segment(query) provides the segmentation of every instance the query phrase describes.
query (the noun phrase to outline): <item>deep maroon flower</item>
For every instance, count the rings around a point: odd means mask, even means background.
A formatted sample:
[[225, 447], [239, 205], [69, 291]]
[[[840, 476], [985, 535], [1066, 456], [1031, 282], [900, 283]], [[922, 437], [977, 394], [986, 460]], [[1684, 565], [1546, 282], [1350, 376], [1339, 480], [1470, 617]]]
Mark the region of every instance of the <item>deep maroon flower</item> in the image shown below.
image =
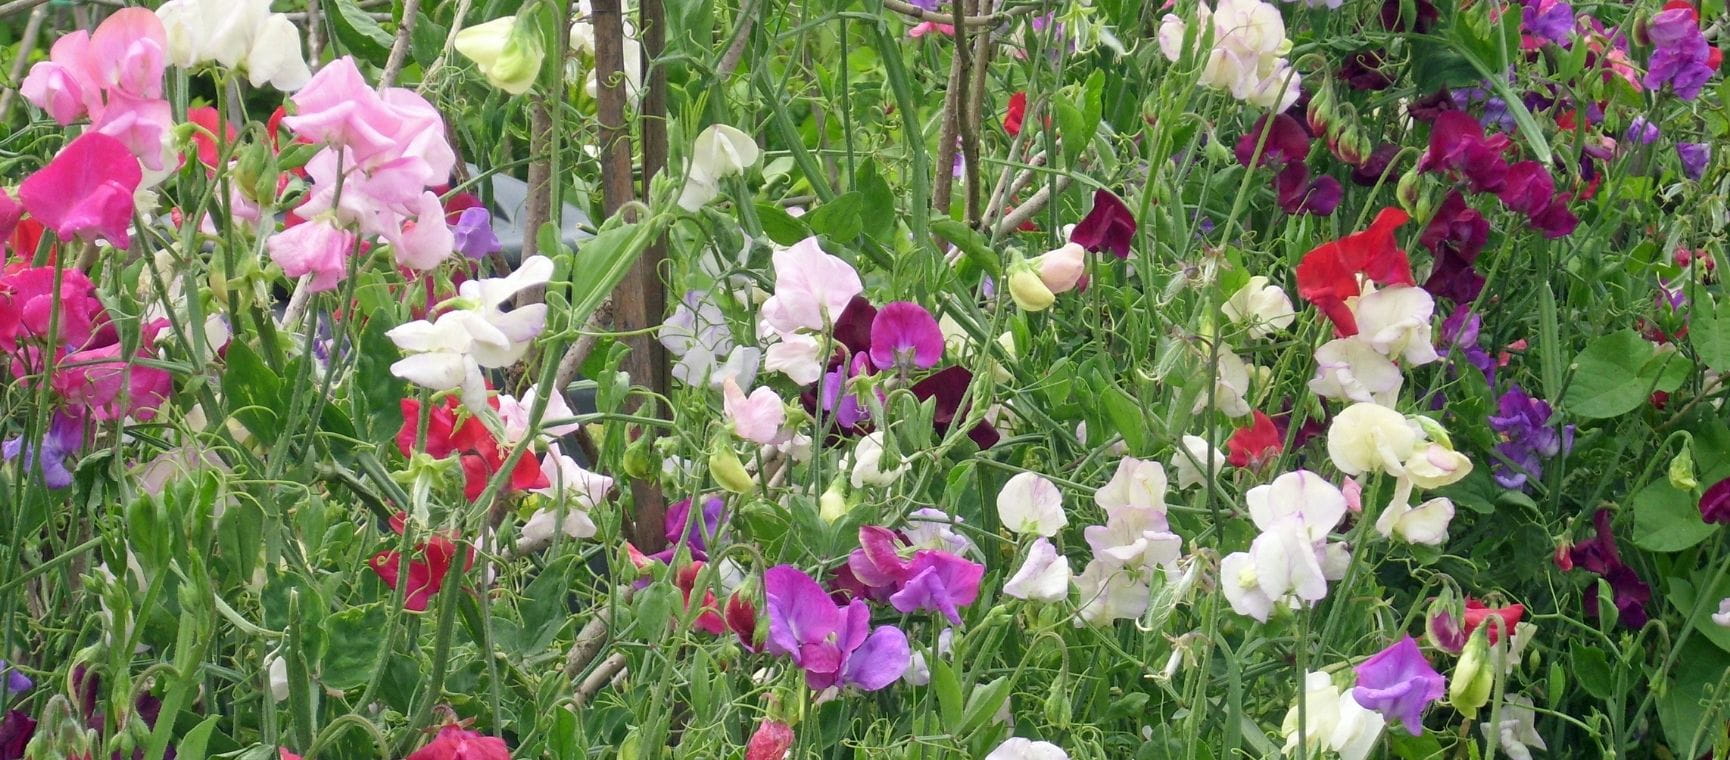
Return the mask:
[[1337, 76], [1353, 89], [1363, 91], [1377, 91], [1385, 89], [1393, 84], [1393, 78], [1382, 69], [1384, 62], [1380, 54], [1371, 49], [1350, 54], [1336, 72]]
[[1699, 180], [1703, 175], [1711, 156], [1711, 146], [1707, 143], [1678, 142], [1676, 146], [1676, 151], [1682, 167], [1683, 173], [1688, 179]]
[[[1595, 536], [1572, 546], [1566, 558], [1573, 567], [1593, 572], [1610, 582], [1620, 622], [1627, 627], [1637, 629], [1643, 626], [1648, 618], [1645, 606], [1650, 601], [1651, 589], [1637, 574], [1622, 561], [1612, 529], [1612, 515], [1608, 509], [1599, 509], [1594, 515]], [[1598, 593], [1595, 585], [1589, 585], [1584, 591], [1583, 607], [1589, 614], [1598, 615]]]
[[1350, 176], [1354, 184], [1366, 187], [1374, 187], [1386, 175], [1390, 184], [1394, 178], [1393, 165], [1401, 150], [1401, 146], [1395, 143], [1387, 142], [1379, 145], [1360, 163], [1353, 167]]
[[1469, 303], [1477, 298], [1484, 283], [1483, 277], [1475, 270], [1474, 265], [1488, 239], [1489, 223], [1476, 209], [1471, 207], [1459, 191], [1455, 190], [1446, 197], [1419, 238], [1419, 242], [1431, 251], [1434, 257], [1432, 272], [1423, 287], [1434, 296], [1448, 298], [1460, 304]]
[[1250, 167], [1258, 142], [1262, 142], [1262, 131], [1268, 131], [1258, 165], [1278, 167], [1291, 162], [1303, 162], [1310, 151], [1310, 136], [1293, 116], [1282, 113], [1274, 116], [1270, 127], [1267, 114], [1258, 119], [1253, 126], [1238, 139], [1234, 151], [1239, 164]]
[[1285, 213], [1293, 215], [1308, 214], [1325, 217], [1332, 214], [1341, 201], [1344, 190], [1336, 178], [1324, 175], [1313, 180], [1307, 180], [1308, 170], [1304, 163], [1295, 161], [1290, 163], [1275, 177], [1274, 188], [1279, 206]]
[[1418, 167], [1419, 171], [1436, 171], [1457, 174], [1467, 180], [1473, 192], [1495, 192], [1500, 190], [1508, 169], [1503, 154], [1511, 144], [1506, 135], [1499, 134], [1487, 136], [1478, 121], [1463, 111], [1451, 110], [1436, 116], [1430, 136], [1428, 150], [1419, 160]]
[[851, 356], [861, 353], [869, 353], [872, 347], [871, 328], [877, 316], [877, 310], [864, 296], [854, 296], [836, 320], [833, 329], [833, 336], [845, 349], [845, 356]]
[[0, 760], [23, 760], [24, 751], [34, 735], [37, 723], [32, 717], [18, 710], [9, 710], [0, 721]]
[[1543, 213], [1555, 196], [1554, 182], [1548, 170], [1540, 162], [1528, 160], [1516, 163], [1508, 167], [1503, 184], [1498, 196], [1509, 210], [1531, 216]]
[[1390, 31], [1403, 31], [1423, 34], [1430, 30], [1439, 20], [1439, 12], [1431, 0], [1417, 0], [1414, 4], [1416, 19], [1403, 16], [1402, 0], [1384, 0], [1380, 9], [1380, 19], [1384, 28]]
[[1408, 635], [1353, 668], [1357, 677], [1351, 696], [1360, 706], [1379, 713], [1390, 721], [1398, 720], [1412, 736], [1422, 735], [1422, 714], [1429, 704], [1440, 698], [1445, 689], [1445, 679], [1425, 659], [1414, 639]]
[[1557, 239], [1568, 236], [1578, 227], [1579, 219], [1568, 207], [1568, 202], [1571, 198], [1571, 194], [1563, 193], [1555, 196], [1544, 209], [1528, 218], [1533, 227], [1537, 229], [1548, 239]]
[[1702, 517], [1706, 523], [1730, 523], [1730, 478], [1725, 478], [1717, 482], [1705, 490], [1700, 501], [1700, 509]]
[[[939, 433], [945, 433], [958, 417], [965, 417], [965, 410], [960, 408], [972, 379], [971, 372], [964, 367], [957, 365], [946, 368], [926, 377], [913, 385], [911, 391], [921, 401], [932, 398], [937, 399], [933, 423]], [[982, 421], [969, 430], [968, 435], [980, 449], [989, 449], [1001, 439], [999, 433], [987, 422]]]
[[870, 358], [879, 370], [885, 370], [895, 367], [927, 369], [936, 365], [943, 355], [944, 339], [938, 323], [924, 307], [912, 302], [899, 301], [888, 303], [878, 311], [872, 323]]
[[1092, 252], [1109, 251], [1119, 259], [1127, 259], [1137, 230], [1137, 223], [1131, 211], [1123, 201], [1108, 190], [1100, 189], [1095, 192], [1093, 206], [1089, 213], [1075, 227], [1070, 235], [1070, 242], [1077, 243]]
[[1434, 93], [1414, 99], [1406, 104], [1406, 113], [1417, 121], [1433, 124], [1439, 116], [1443, 113], [1457, 109], [1450, 90], [1444, 87]]

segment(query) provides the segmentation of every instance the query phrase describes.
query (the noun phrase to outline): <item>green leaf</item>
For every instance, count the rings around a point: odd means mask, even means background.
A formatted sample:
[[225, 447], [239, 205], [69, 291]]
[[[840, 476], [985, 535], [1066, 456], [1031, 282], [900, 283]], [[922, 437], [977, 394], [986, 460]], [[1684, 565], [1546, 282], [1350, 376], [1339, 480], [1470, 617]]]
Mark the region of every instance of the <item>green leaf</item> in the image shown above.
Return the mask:
[[1574, 675], [1583, 688], [1591, 695], [1600, 699], [1610, 698], [1614, 687], [1613, 676], [1606, 653], [1596, 647], [1576, 645], [1573, 650], [1572, 657]]
[[1706, 717], [1706, 705], [1730, 664], [1730, 655], [1704, 639], [1693, 636], [1683, 647], [1676, 660], [1679, 665], [1671, 670], [1672, 682], [1659, 691], [1658, 712], [1664, 735], [1677, 757], [1697, 757], [1700, 753], [1697, 748], [1690, 746], [1698, 729]]
[[389, 440], [402, 418], [398, 401], [408, 395], [405, 382], [390, 372], [390, 365], [402, 355], [386, 334], [395, 321], [378, 312], [369, 320], [360, 335], [354, 382], [350, 386], [356, 398], [352, 399], [354, 408], [353, 417], [361, 438], [373, 441]]
[[948, 662], [940, 658], [928, 658], [931, 663], [931, 685], [938, 698], [939, 708], [945, 725], [955, 726], [961, 722], [963, 715], [963, 699], [958, 679]]
[[431, 65], [442, 52], [445, 39], [448, 33], [448, 29], [434, 21], [425, 12], [417, 12], [416, 22], [411, 32], [411, 51], [414, 61], [424, 68]]
[[381, 642], [380, 637], [386, 622], [386, 612], [382, 603], [376, 602], [335, 612], [324, 619], [322, 625], [325, 642], [324, 652], [320, 662], [320, 679], [327, 688], [345, 690], [362, 687], [370, 681]]
[[273, 373], [255, 351], [244, 342], [236, 340], [230, 343], [225, 355], [227, 367], [222, 376], [223, 392], [233, 417], [266, 444], [274, 443], [281, 431], [282, 420], [280, 415], [289, 409], [289, 400], [283, 388], [283, 381]]
[[[1707, 601], [1696, 616], [1688, 622], [1695, 630], [1726, 652], [1730, 652], [1730, 628], [1718, 624], [1713, 618], [1718, 608], [1717, 602], [1730, 596], [1730, 575], [1719, 579], [1718, 584], [1705, 594]], [[1671, 606], [1684, 616], [1692, 612], [1699, 598], [1696, 588], [1707, 584], [1710, 580], [1710, 570], [1702, 569], [1696, 572], [1692, 582], [1678, 577], [1668, 578], [1668, 592], [1665, 596]]]
[[1690, 327], [1689, 338], [1702, 363], [1711, 369], [1720, 372], [1730, 372], [1730, 298], [1716, 302], [1703, 293], [1697, 300]]
[[1650, 395], [1650, 383], [1640, 375], [1641, 370], [1654, 351], [1653, 347], [1633, 330], [1625, 329], [1594, 339], [1576, 358], [1574, 364], [1575, 374], [1564, 395], [1564, 399], [1568, 412], [1587, 419], [1603, 419], [1626, 413], [1640, 406]]
[[1133, 454], [1145, 454], [1151, 447], [1151, 441], [1140, 404], [1126, 392], [1112, 385], [1104, 391], [1101, 397], [1105, 412], [1112, 426], [1123, 438], [1125, 443]]
[[985, 238], [962, 222], [946, 217], [933, 218], [930, 225], [932, 231], [946, 239], [959, 248], [965, 257], [983, 270], [995, 277], [1000, 277], [1002, 270], [1002, 263], [997, 253], [991, 249]]
[[879, 172], [875, 161], [867, 160], [860, 164], [854, 187], [861, 194], [863, 202], [861, 213], [864, 234], [882, 244], [893, 247], [895, 243], [896, 220], [900, 217], [895, 208], [895, 197], [889, 185]]
[[861, 192], [853, 191], [841, 195], [826, 203], [822, 204], [803, 218], [815, 232], [837, 243], [845, 243], [854, 240], [863, 231], [863, 210], [865, 206], [865, 197]]
[[185, 760], [203, 760], [206, 756], [206, 746], [222, 716], [212, 715], [187, 732], [180, 738], [175, 747], [176, 757]]
[[1011, 676], [1002, 676], [994, 680], [975, 687], [969, 695], [960, 725], [955, 731], [956, 735], [965, 738], [989, 722], [1002, 708], [1010, 694], [1013, 683]]
[[1694, 546], [1713, 534], [1717, 527], [1703, 522], [1694, 494], [1676, 490], [1665, 481], [1659, 480], [1649, 485], [1634, 496], [1631, 503], [1636, 521], [1632, 541], [1642, 549], [1659, 552], [1676, 552]]
[[381, 66], [388, 57], [394, 39], [353, 0], [334, 0], [325, 6], [326, 12], [337, 39], [348, 52], [363, 60]]
[[758, 202], [755, 208], [760, 223], [765, 234], [778, 245], [790, 246], [812, 235], [811, 230], [804, 222], [790, 214], [777, 204]]

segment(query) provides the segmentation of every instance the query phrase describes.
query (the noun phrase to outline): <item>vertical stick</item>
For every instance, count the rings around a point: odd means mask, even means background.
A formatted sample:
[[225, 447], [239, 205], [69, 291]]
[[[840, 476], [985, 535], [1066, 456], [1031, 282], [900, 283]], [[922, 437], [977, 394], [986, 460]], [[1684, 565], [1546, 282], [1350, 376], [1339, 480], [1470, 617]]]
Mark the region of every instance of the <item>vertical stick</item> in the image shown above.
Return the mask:
[[[603, 209], [609, 217], [635, 198], [629, 126], [625, 116], [627, 80], [623, 72], [623, 19], [619, 0], [596, 0], [593, 5], [598, 90], [597, 117], [600, 129]], [[619, 327], [624, 330], [639, 330], [658, 322], [664, 310], [664, 296], [659, 279], [659, 262], [665, 258], [664, 245], [639, 257], [616, 291], [614, 301]], [[662, 527], [665, 511], [664, 499], [653, 477], [646, 480], [632, 479], [631, 488], [635, 510], [632, 541], [645, 551], [658, 551], [665, 542]], [[625, 361], [625, 368], [634, 383], [658, 392], [664, 392], [665, 353], [653, 336], [643, 335], [627, 339], [632, 349]], [[660, 143], [655, 149], [663, 166], [665, 161], [665, 121], [659, 125]], [[663, 21], [657, 18], [655, 39], [664, 41]], [[645, 50], [645, 57], [652, 64], [654, 51]]]
[[7, 87], [0, 95], [0, 122], [5, 119], [18, 92], [18, 87], [24, 75], [45, 18], [45, 8], [37, 7], [31, 12], [19, 41], [16, 55], [7, 77]]
[[380, 80], [380, 88], [392, 86], [404, 67], [414, 28], [419, 11], [420, 0], [404, 0], [403, 11], [388, 59]]

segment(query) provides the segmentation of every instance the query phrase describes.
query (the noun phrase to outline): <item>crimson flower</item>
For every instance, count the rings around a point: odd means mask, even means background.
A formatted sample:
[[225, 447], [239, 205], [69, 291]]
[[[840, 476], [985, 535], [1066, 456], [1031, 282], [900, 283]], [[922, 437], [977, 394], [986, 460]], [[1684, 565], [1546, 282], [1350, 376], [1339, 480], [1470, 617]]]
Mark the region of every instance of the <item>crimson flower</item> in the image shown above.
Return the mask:
[[1109, 251], [1119, 259], [1127, 259], [1130, 254], [1130, 248], [1137, 230], [1137, 223], [1132, 212], [1122, 200], [1108, 190], [1100, 189], [1095, 192], [1093, 208], [1071, 232], [1069, 240], [1093, 252]]
[[1445, 111], [1437, 116], [1431, 131], [1428, 150], [1418, 161], [1419, 171], [1433, 171], [1454, 173], [1467, 180], [1472, 192], [1497, 192], [1501, 190], [1509, 168], [1503, 155], [1511, 145], [1509, 138], [1501, 133], [1486, 137], [1482, 125], [1465, 111]]
[[1389, 207], [1382, 210], [1367, 229], [1318, 246], [1304, 255], [1296, 270], [1300, 297], [1313, 303], [1327, 315], [1342, 336], [1356, 335], [1357, 329], [1355, 319], [1345, 301], [1361, 294], [1360, 274], [1381, 285], [1414, 285], [1410, 264], [1404, 252], [1395, 245], [1394, 232], [1410, 218], [1405, 212], [1397, 208]]
[[[404, 608], [411, 611], [425, 611], [428, 601], [442, 589], [457, 551], [453, 536], [434, 534], [425, 541], [417, 542], [408, 559], [408, 586], [405, 591]], [[395, 591], [404, 580], [401, 576], [402, 554], [393, 550], [384, 550], [369, 558], [369, 566], [389, 588]], [[390, 523], [393, 532], [402, 535], [407, 514], [400, 512], [391, 518]], [[466, 551], [465, 570], [473, 565], [474, 553], [471, 547]]]
[[1018, 136], [1022, 129], [1027, 107], [1027, 93], [1023, 91], [1016, 91], [1009, 99], [1003, 121], [1003, 126], [1006, 133], [1012, 137]]
[[1459, 304], [1471, 303], [1479, 296], [1485, 280], [1473, 267], [1487, 241], [1490, 226], [1480, 212], [1470, 206], [1458, 190], [1453, 190], [1445, 199], [1419, 237], [1419, 242], [1433, 253], [1432, 273], [1422, 287], [1434, 296], [1448, 298]]
[[1526, 609], [1520, 604], [1512, 604], [1501, 607], [1492, 608], [1473, 598], [1468, 598], [1465, 603], [1464, 615], [1465, 635], [1469, 637], [1477, 628], [1485, 624], [1492, 617], [1500, 617], [1504, 623], [1499, 627], [1492, 626], [1488, 630], [1489, 643], [1496, 644], [1503, 633], [1511, 634], [1522, 619]]
[[[478, 418], [466, 415], [458, 422], [460, 404], [455, 397], [447, 397], [442, 405], [430, 410], [425, 450], [432, 457], [442, 459], [457, 453], [465, 479], [465, 497], [472, 501], [480, 496], [493, 474], [502, 468], [507, 452], [502, 449], [492, 434]], [[519, 491], [548, 487], [549, 483], [535, 457], [525, 455], [519, 458], [506, 485], [507, 490]], [[399, 450], [406, 457], [412, 455], [417, 434], [420, 403], [417, 399], [403, 399], [400, 403], [403, 420], [396, 437]]]
[[1282, 436], [1272, 419], [1260, 410], [1253, 410], [1253, 424], [1236, 429], [1227, 440], [1228, 462], [1234, 467], [1255, 469], [1278, 455], [1282, 449]]

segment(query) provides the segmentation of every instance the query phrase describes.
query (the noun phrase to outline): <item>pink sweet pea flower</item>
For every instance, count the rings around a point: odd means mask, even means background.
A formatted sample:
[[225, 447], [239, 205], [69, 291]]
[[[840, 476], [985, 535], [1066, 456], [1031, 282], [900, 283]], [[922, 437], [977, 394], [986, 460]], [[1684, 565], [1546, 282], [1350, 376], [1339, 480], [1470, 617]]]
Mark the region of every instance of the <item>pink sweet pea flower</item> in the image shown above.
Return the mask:
[[90, 113], [100, 112], [102, 103], [99, 83], [87, 65], [90, 36], [88, 32], [80, 30], [61, 37], [51, 48], [49, 60], [36, 63], [20, 87], [20, 93], [30, 102], [45, 111], [60, 124], [67, 125]]
[[9, 239], [17, 226], [24, 212], [24, 207], [2, 188], [0, 188], [0, 248], [4, 247], [5, 241]]
[[104, 88], [142, 99], [159, 99], [162, 95], [162, 84], [166, 61], [167, 34], [156, 14], [145, 8], [131, 7], [117, 10], [100, 24], [89, 40], [87, 69]]
[[398, 125], [396, 118], [357, 69], [352, 57], [344, 56], [328, 64], [292, 97], [298, 113], [283, 119], [282, 123], [294, 131], [299, 137], [349, 148], [361, 162], [394, 145], [393, 135]]
[[313, 293], [331, 290], [346, 277], [348, 255], [356, 241], [353, 234], [337, 227], [329, 219], [319, 219], [291, 227], [271, 237], [266, 245], [271, 259], [282, 267], [285, 275], [294, 278], [310, 273], [314, 275], [310, 288]]
[[509, 749], [503, 739], [483, 735], [453, 724], [443, 727], [433, 741], [410, 755], [406, 760], [511, 760]]
[[769, 445], [781, 440], [781, 427], [785, 419], [785, 404], [773, 390], [765, 386], [758, 388], [747, 397], [733, 377], [727, 377], [723, 383], [724, 415], [738, 437], [760, 444]]
[[157, 334], [168, 325], [167, 320], [158, 320], [143, 327], [139, 342], [141, 346], [132, 356], [126, 356], [116, 335], [113, 342], [65, 354], [53, 377], [53, 388], [69, 405], [84, 406], [95, 420], [108, 421], [133, 417], [140, 420], [149, 420], [171, 391], [171, 376], [167, 371], [135, 363], [137, 359], [152, 358], [151, 347]]
[[455, 248], [454, 234], [445, 220], [445, 214], [437, 195], [429, 191], [421, 192], [416, 221], [407, 223], [400, 234], [391, 242], [398, 264], [419, 271], [427, 271], [437, 267], [451, 256]]
[[121, 142], [132, 155], [137, 157], [144, 168], [156, 172], [163, 171], [175, 159], [168, 145], [169, 134], [174, 126], [170, 106], [166, 100], [137, 98], [117, 91], [111, 94], [108, 104], [94, 124], [96, 132], [112, 137]]
[[66, 241], [76, 237], [90, 241], [102, 238], [122, 249], [129, 246], [128, 230], [134, 208], [134, 194], [143, 178], [139, 163], [121, 141], [103, 134], [87, 133], [72, 141], [47, 165], [30, 176], [19, 186], [19, 198], [30, 214]]

